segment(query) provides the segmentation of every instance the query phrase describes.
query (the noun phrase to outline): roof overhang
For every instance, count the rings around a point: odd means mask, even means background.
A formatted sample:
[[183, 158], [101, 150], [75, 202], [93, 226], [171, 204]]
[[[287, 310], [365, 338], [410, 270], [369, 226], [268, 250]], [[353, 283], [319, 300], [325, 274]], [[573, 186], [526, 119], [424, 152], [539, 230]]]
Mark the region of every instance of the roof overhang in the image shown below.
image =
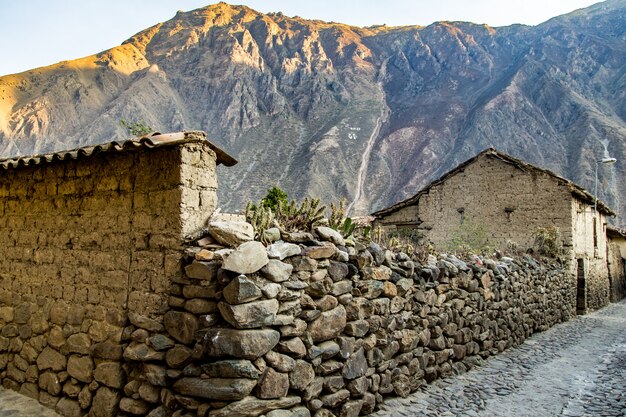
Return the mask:
[[74, 160], [84, 157], [90, 157], [102, 153], [117, 153], [143, 149], [149, 149], [168, 146], [173, 146], [177, 144], [192, 142], [200, 142], [205, 143], [216, 153], [217, 161], [217, 165], [222, 164], [226, 166], [234, 166], [238, 161], [212, 142], [208, 140], [205, 132], [199, 131], [185, 131], [181, 132], [162, 134], [157, 132], [147, 135], [122, 141], [115, 141], [68, 150], [44, 154], [29, 155], [11, 158], [0, 159], [0, 169], [13, 169], [25, 166], [40, 165], [55, 161]]
[[[551, 171], [533, 165], [501, 152], [499, 152], [493, 148], [488, 148], [449, 171], [439, 178], [428, 185], [412, 197], [399, 202], [387, 208], [372, 213], [372, 216], [379, 218], [393, 213], [405, 207], [418, 204], [420, 197], [428, 192], [431, 188], [444, 182], [449, 178], [464, 170], [469, 165], [482, 156], [493, 158], [512, 165], [524, 171], [531, 171], [543, 173], [553, 178], [569, 188], [573, 197], [588, 204], [594, 204], [595, 198], [581, 186]], [[616, 216], [616, 213], [601, 200], [597, 200], [597, 207], [600, 212], [610, 216]]]

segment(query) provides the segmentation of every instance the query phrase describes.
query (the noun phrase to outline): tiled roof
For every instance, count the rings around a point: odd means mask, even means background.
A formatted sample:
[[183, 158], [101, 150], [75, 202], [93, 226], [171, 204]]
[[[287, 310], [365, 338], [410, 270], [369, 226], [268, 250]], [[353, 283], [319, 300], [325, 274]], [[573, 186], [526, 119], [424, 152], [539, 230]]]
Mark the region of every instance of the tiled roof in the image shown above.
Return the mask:
[[[493, 148], [488, 148], [466, 161], [462, 163], [436, 180], [432, 182], [412, 197], [399, 202], [387, 208], [371, 213], [377, 218], [388, 215], [408, 206], [417, 204], [422, 195], [428, 193], [431, 188], [444, 182], [449, 178], [455, 175], [483, 155], [500, 160], [513, 165], [525, 171], [531, 171], [544, 173], [557, 180], [569, 188], [573, 196], [579, 200], [590, 204], [594, 204], [594, 196], [588, 192], [582, 187], [567, 179], [556, 174], [551, 171], [533, 165], [496, 150]], [[597, 205], [598, 211], [605, 213], [607, 215], [614, 216], [617, 214], [602, 201], [598, 200]]]
[[617, 237], [626, 238], [626, 229], [622, 229], [608, 225], [606, 230], [607, 234], [607, 236], [612, 237]]
[[226, 166], [234, 166], [238, 161], [228, 154], [216, 145], [206, 139], [206, 133], [201, 131], [186, 131], [182, 132], [163, 134], [157, 132], [140, 137], [118, 142], [114, 141], [102, 144], [88, 146], [66, 151], [60, 151], [46, 154], [30, 155], [4, 159], [0, 159], [0, 168], [4, 169], [17, 168], [22, 166], [39, 165], [55, 161], [60, 161], [85, 157], [90, 157], [99, 153], [122, 152], [142, 148], [150, 149], [159, 147], [170, 146], [177, 144], [191, 142], [205, 142], [217, 154], [217, 165], [222, 164]]

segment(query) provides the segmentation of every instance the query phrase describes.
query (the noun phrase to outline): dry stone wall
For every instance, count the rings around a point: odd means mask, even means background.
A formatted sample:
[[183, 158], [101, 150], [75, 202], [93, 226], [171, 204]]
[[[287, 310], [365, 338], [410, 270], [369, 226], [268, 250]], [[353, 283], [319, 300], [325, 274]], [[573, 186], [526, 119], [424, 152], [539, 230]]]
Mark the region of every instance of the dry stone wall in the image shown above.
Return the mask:
[[490, 260], [476, 257], [466, 262], [449, 255], [431, 256], [423, 264], [406, 255], [347, 240], [330, 228], [320, 227], [311, 232], [267, 231], [263, 239], [269, 246], [254, 240], [252, 225], [223, 218], [210, 222], [202, 238], [183, 246], [183, 238], [197, 235], [216, 206], [215, 153], [199, 140], [175, 146], [103, 155], [3, 171], [0, 177], [0, 295], [0, 376], [3, 385], [39, 400], [65, 416], [187, 416], [348, 417], [371, 413], [386, 396], [404, 396], [435, 379], [467, 370], [480, 359], [522, 342], [525, 338], [575, 314], [576, 288], [574, 276], [562, 264], [540, 263], [531, 258]]
[[187, 259], [181, 275], [172, 284], [169, 301], [170, 310], [164, 314], [162, 326], [138, 322], [124, 329], [128, 344], [124, 352], [131, 377], [125, 388], [120, 410], [130, 414], [157, 416], [321, 416], [356, 416], [370, 413], [388, 396], [404, 396], [435, 379], [466, 371], [483, 358], [518, 344], [527, 337], [575, 315], [575, 286], [572, 277], [561, 264], [541, 263], [532, 258], [490, 260], [476, 257], [466, 262], [449, 255], [431, 256], [422, 264], [402, 254], [348, 241], [332, 229], [320, 227], [313, 233], [280, 233], [276, 229], [265, 235], [275, 241], [267, 247], [253, 240], [249, 224], [220, 222], [209, 227], [213, 237], [205, 237], [186, 250]]
[[541, 228], [557, 227], [563, 246], [563, 256], [568, 258], [571, 275], [577, 275], [579, 261], [583, 265], [584, 277], [584, 302], [579, 309], [584, 312], [601, 308], [609, 303], [609, 287], [607, 264], [606, 215], [601, 211], [595, 213], [593, 205], [574, 196], [570, 187], [562, 181], [547, 173], [520, 167], [489, 154], [484, 154], [443, 181], [435, 183], [420, 196], [418, 202], [377, 219], [376, 223], [389, 231], [397, 231], [414, 229], [438, 250], [443, 250], [463, 244], [479, 247], [486, 246], [501, 250], [513, 247], [525, 250], [534, 246], [534, 233]]
[[128, 378], [124, 349], [127, 343], [124, 331], [130, 323], [139, 322], [156, 330], [160, 329], [163, 314], [169, 309], [168, 300], [172, 279], [180, 275], [183, 236], [198, 230], [215, 208], [215, 154], [202, 142], [190, 142], [185, 144], [154, 149], [102, 154], [76, 160], [55, 161], [48, 164], [0, 171], [0, 376], [2, 385], [34, 398], [65, 416], [115, 416]]

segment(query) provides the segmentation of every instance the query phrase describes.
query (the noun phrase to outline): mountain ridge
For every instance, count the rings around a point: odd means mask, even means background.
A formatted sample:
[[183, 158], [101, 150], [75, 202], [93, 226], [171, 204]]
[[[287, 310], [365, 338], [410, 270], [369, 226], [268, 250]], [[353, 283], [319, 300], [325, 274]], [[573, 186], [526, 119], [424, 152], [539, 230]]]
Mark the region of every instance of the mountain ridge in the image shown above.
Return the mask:
[[278, 184], [296, 198], [317, 194], [326, 200], [346, 198], [356, 214], [367, 213], [406, 198], [442, 174], [489, 146], [561, 174], [592, 191], [596, 160], [610, 154], [621, 162], [599, 170], [599, 194], [624, 217], [626, 210], [626, 185], [617, 179], [626, 172], [626, 87], [626, 0], [610, 0], [548, 20], [537, 26], [514, 25], [497, 28], [465, 22], [437, 22], [427, 26], [361, 28], [339, 23], [290, 18], [279, 13], [263, 14], [246, 7], [222, 3], [186, 12], [137, 33], [120, 45], [95, 55], [0, 78], [0, 155], [7, 156], [54, 150], [126, 138], [120, 119], [141, 120], [159, 130], [205, 129], [213, 141], [235, 154], [242, 163], [220, 173], [220, 200], [227, 209], [240, 209], [247, 200], [260, 198], [269, 187]]

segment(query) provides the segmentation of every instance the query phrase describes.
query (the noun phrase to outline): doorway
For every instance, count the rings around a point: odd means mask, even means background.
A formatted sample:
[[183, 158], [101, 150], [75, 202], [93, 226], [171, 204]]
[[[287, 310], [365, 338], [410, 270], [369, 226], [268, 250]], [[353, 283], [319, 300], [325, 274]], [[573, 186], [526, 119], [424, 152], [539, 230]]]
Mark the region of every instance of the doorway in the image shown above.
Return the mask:
[[585, 313], [587, 308], [586, 305], [586, 279], [585, 275], [584, 260], [581, 258], [577, 258], [577, 301], [576, 306], [577, 314], [581, 315]]

